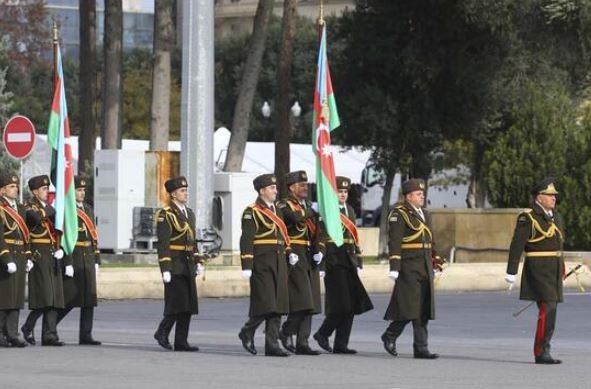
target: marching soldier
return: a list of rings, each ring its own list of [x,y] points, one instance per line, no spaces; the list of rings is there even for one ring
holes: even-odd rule
[[[386,351],[392,355],[397,357],[396,341],[408,323],[412,321],[414,337],[414,358],[425,359],[437,359],[439,355],[428,351],[428,321],[435,318],[433,271],[432,261],[434,256],[430,216],[423,208],[425,185],[423,180],[417,179],[410,179],[402,184],[402,191],[405,199],[404,203],[396,206],[390,213],[388,217],[389,225],[389,253],[390,269],[389,276],[395,283],[391,299],[385,315],[384,320],[391,320],[390,325],[381,337]]]
[[[35,266],[29,273],[29,295],[28,299],[30,312],[25,323],[21,328],[25,340],[33,346],[36,342],[34,336],[35,323],[39,317],[43,315],[42,328],[42,346],[61,346],[65,344],[59,340],[56,326],[59,309],[64,309],[64,301],[62,275],[63,269],[62,262],[64,255],[63,250],[59,248],[59,241],[54,229],[55,209],[47,201],[49,189],[49,178],[46,174],[31,178],[28,183],[33,196],[31,200],[26,206],[26,221],[30,231],[31,239],[31,251],[35,253],[33,257]]]
[[[199,347],[190,345],[187,340],[190,326],[191,316],[198,314],[198,300],[195,276],[203,273],[204,269],[202,262],[203,258],[198,253],[196,244],[195,223],[195,216],[192,210],[187,207],[188,196],[187,181],[185,177],[176,177],[165,182],[165,188],[171,199],[169,205],[159,210],[157,214],[158,257],[164,285],[164,316],[154,336],[160,346],[168,350],[174,349],[169,342],[169,335],[176,322],[174,351],[198,351]]]
[[[565,268],[562,253],[564,239],[561,215],[555,212],[556,198],[558,194],[552,178],[547,178],[537,183],[532,189],[533,201],[533,207],[521,213],[518,217],[516,226],[510,247],[507,270],[505,278],[510,285],[514,283],[522,252],[525,257],[521,281],[520,300],[536,301],[539,310],[534,346],[535,364],[560,364],[561,360],[553,358],[550,353],[550,342],[555,328],[557,304],[563,301],[563,276]]]
[[[92,337],[94,309],[97,305],[97,284],[96,280],[100,263],[100,256],[97,245],[98,237],[94,222],[94,215],[91,207],[84,203],[87,184],[86,180],[76,176],[74,180],[78,223],[78,238],[73,252],[71,256],[71,264],[65,267],[65,276],[63,280],[65,308],[58,313],[58,324],[73,308],[80,307],[79,334],[79,344],[97,346],[102,344],[96,340]]]
[[[353,208],[347,204],[348,194],[351,182],[347,177],[336,176],[336,180],[343,232],[343,246],[337,247],[332,240],[328,239],[326,246],[326,257],[322,264],[325,287],[325,309],[326,317],[318,331],[314,336],[318,343],[324,350],[338,354],[355,354],[356,350],[348,348],[350,335],[353,323],[354,315],[358,315],[373,309],[373,305],[358,275],[363,266],[357,229],[355,224],[356,218]],[[336,331],[333,348],[329,343],[329,337]]]
[[[18,202],[19,180],[16,175],[8,174],[1,174],[0,179],[0,186],[2,193],[0,200],[1,213],[4,230],[3,235],[7,248],[2,249],[0,257],[2,262],[0,268],[0,328],[4,333],[8,346],[15,347],[25,347],[26,343],[19,339],[18,330],[18,325],[20,309],[24,308],[26,272],[33,267],[29,245],[29,232],[25,220],[25,207]]]
[[[289,268],[288,275],[289,314],[280,331],[280,339],[284,348],[291,352],[303,355],[319,355],[319,352],[310,348],[308,341],[311,334],[312,315],[321,312],[321,299],[319,270],[318,266],[323,258],[324,243],[317,240],[317,215],[307,200],[308,190],[307,176],[305,171],[289,172],[284,178],[289,191],[288,197],[276,205],[282,210],[284,220],[288,230],[292,252],[298,255],[299,260],[297,264]],[[292,338],[296,334],[296,346],[294,347]]]
[[[242,232],[240,243],[242,270],[243,277],[250,280],[250,298],[249,319],[242,328],[239,334],[243,347],[252,354],[257,353],[254,343],[254,334],[260,323],[265,322],[265,356],[289,356],[279,346],[278,340],[280,328],[281,316],[287,314],[289,310],[288,279],[287,263],[294,267],[298,261],[298,256],[291,252],[289,235],[285,224],[282,218],[282,209],[276,207],[275,202],[277,193],[276,180],[274,174],[263,174],[254,179],[253,184],[258,196],[255,203],[248,206],[244,211],[242,217]]]

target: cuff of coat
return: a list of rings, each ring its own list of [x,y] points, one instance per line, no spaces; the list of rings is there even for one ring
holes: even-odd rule
[[[241,254],[241,262],[242,270],[252,270],[253,268],[253,264],[254,256],[251,254]]]

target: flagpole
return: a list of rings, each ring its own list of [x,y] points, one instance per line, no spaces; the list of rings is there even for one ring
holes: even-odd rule
[[[324,21],[324,7],[323,0],[320,0],[319,9],[319,17],[318,22],[319,26],[323,26],[325,22]]]
[[[59,31],[56,19],[55,20],[55,16],[53,19],[53,24],[52,28],[53,34],[53,71],[54,91],[58,81],[57,57],[58,52],[59,36]]]

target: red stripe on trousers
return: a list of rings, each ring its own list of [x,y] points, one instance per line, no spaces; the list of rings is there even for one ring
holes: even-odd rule
[[[538,302],[539,311],[536,334],[535,336],[534,353],[536,357],[542,354],[542,346],[545,338],[546,322],[546,304],[543,302]]]

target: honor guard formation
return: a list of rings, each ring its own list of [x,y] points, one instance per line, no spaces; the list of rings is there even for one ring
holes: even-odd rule
[[[333,241],[317,208],[308,198],[308,179],[305,171],[294,171],[283,177],[289,193],[284,199],[278,199],[277,178],[271,173],[254,178],[255,201],[244,209],[241,218],[240,254],[243,278],[250,283],[250,303],[247,320],[237,334],[247,353],[256,354],[255,331],[264,323],[264,356],[321,355],[310,342],[311,336],[321,350],[336,354],[356,354],[348,345],[355,317],[375,308],[360,278],[363,267],[355,211],[347,202],[352,181],[345,177],[335,177],[343,241],[340,245]],[[0,345],[17,348],[37,344],[34,325],[41,318],[41,346],[64,346],[58,335],[58,324],[74,308],[80,308],[79,345],[101,345],[93,336],[93,318],[97,300],[97,277],[101,263],[93,211],[84,201],[88,182],[75,176],[78,236],[72,255],[66,255],[54,226],[56,212],[49,201],[50,177],[43,175],[29,179],[30,200],[25,204],[19,203],[19,176],[2,173],[0,180]],[[380,337],[385,351],[394,357],[398,356],[397,341],[408,323],[413,327],[413,356],[418,359],[437,359],[439,355],[430,351],[428,344],[428,322],[435,319],[434,281],[441,272],[444,260],[437,255],[430,214],[424,207],[426,186],[422,179],[410,179],[402,184],[403,201],[394,205],[388,216],[389,277],[393,282],[393,290],[383,318],[390,323]],[[533,351],[536,364],[558,364],[562,361],[552,358],[550,344],[555,327],[558,303],[563,301],[563,280],[566,276],[562,252],[564,234],[561,217],[555,210],[557,191],[553,178],[546,178],[532,188],[532,207],[519,214],[510,248],[505,280],[511,287],[516,279],[520,258],[524,257],[520,298],[537,304],[539,311]],[[177,177],[164,182],[170,202],[156,213],[158,260],[164,288],[164,312],[153,338],[162,348],[174,351],[199,351],[188,340],[191,317],[199,312],[196,276],[203,275],[206,256],[199,252],[196,242],[195,215],[188,205],[188,185],[185,177]],[[312,335],[313,316],[322,314],[321,281],[325,285],[324,318],[318,330]],[[24,307],[27,284],[29,314],[21,328],[23,339],[19,336],[19,313]],[[173,344],[169,338],[174,326],[175,331]]]

